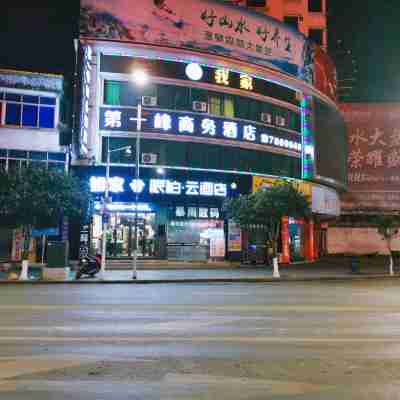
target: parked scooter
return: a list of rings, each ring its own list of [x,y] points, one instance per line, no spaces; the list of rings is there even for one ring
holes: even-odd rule
[[[100,254],[95,255],[97,256],[91,256],[89,255],[81,258],[79,262],[79,268],[76,274],[76,280],[80,279],[83,275],[86,275],[93,278],[100,270],[101,268],[101,258],[102,258]]]

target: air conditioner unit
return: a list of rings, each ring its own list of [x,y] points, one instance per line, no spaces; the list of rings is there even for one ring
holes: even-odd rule
[[[192,105],[194,111],[203,112],[207,112],[208,106],[208,104],[206,102],[194,101]]]
[[[280,116],[276,116],[276,125],[279,126],[284,127],[286,124],[286,120],[285,118]]]
[[[157,162],[158,157],[157,154],[151,153],[142,153],[142,163],[145,164],[156,164]]]
[[[157,97],[147,96],[143,96],[142,98],[142,102],[143,106],[148,106],[152,107],[157,105]]]
[[[261,113],[261,121],[267,124],[272,124],[272,115],[268,113]]]

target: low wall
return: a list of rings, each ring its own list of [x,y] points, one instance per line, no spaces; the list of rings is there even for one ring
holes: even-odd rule
[[[369,254],[373,253],[388,254],[386,243],[379,234],[376,228],[337,228],[333,227],[328,229],[327,238],[327,242],[328,254]],[[392,240],[392,250],[400,251],[400,237],[398,236]]]

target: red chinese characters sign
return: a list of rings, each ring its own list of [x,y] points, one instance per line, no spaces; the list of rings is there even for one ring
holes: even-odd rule
[[[348,103],[341,105],[348,131],[348,185],[349,193],[344,198],[343,208],[348,209],[356,208],[360,209],[400,209],[400,103],[388,103],[384,104],[370,103]]]

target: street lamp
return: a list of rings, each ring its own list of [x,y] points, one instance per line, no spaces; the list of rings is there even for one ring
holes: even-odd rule
[[[131,154],[131,146],[125,146],[110,150],[108,141],[107,155],[106,168],[106,176],[105,195],[103,201],[102,213],[103,215],[107,213],[107,205],[111,202],[109,198],[109,191],[110,183],[109,185],[110,177],[110,157],[111,153],[125,150],[127,154]],[[103,224],[102,240],[101,263],[100,278],[103,279],[105,278],[106,262],[106,245],[108,226],[108,221],[104,221]]]
[[[138,182],[140,175],[140,135],[142,126],[142,122],[146,120],[142,118],[142,96],[138,96],[137,113],[137,117],[130,119],[136,121],[137,125],[136,134],[136,156],[135,181]],[[134,239],[133,264],[133,274],[132,279],[137,279],[137,269],[138,247],[138,191],[135,191],[135,208],[134,231]],[[144,69],[135,69],[131,75],[133,83],[140,87],[144,87],[149,81],[149,76]]]

